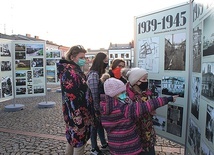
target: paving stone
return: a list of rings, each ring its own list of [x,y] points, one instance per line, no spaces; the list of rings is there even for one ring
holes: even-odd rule
[[[8,112],[4,111],[4,106],[11,104],[11,101],[5,101],[0,103],[0,154],[7,155],[57,155],[64,155],[65,153],[66,142],[65,135],[65,124],[62,115],[61,102],[61,93],[57,93],[56,90],[60,89],[59,85],[48,85],[48,88],[51,88],[51,91],[48,91],[46,97],[41,97],[17,98],[16,101],[18,103],[22,103],[25,107],[23,110],[14,112]],[[157,136],[157,143],[155,147],[156,149],[157,155],[168,155],[171,153],[184,155],[184,149],[182,146],[164,138]],[[38,109],[38,103],[45,101],[53,101],[57,104],[52,108],[46,108]],[[91,144],[90,139],[86,145],[85,151],[84,155],[90,155]],[[105,155],[110,155],[110,152],[105,152],[104,151]],[[1,129],[8,129],[5,131],[1,133]],[[98,145],[101,146],[99,139],[98,140]]]
[[[155,151],[157,152],[161,152],[162,151],[162,147],[160,146],[155,146]]]

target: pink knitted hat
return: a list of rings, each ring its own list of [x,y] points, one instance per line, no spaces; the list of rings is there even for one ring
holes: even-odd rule
[[[104,83],[104,90],[105,94],[111,97],[113,97],[125,91],[126,91],[126,86],[121,80],[114,78],[111,78],[107,79]]]

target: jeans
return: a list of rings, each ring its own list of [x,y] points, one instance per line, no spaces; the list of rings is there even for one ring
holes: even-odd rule
[[[97,140],[97,135],[98,133],[102,146],[107,144],[105,137],[104,129],[101,123],[102,122],[99,122],[96,127],[92,126],[91,127],[91,135],[90,139],[91,137],[91,142],[92,148],[96,149],[97,147],[98,149]]]

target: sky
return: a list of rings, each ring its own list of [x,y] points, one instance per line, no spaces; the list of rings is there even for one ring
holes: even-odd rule
[[[41,39],[52,41],[57,44],[67,46],[69,47],[75,45],[82,45],[86,48],[95,49],[103,48],[108,49],[110,43],[116,44],[125,44],[134,40],[134,18],[137,16],[143,15],[158,11],[188,2],[190,0],[0,0],[1,7],[0,12],[0,33],[11,35],[12,34],[20,34],[22,35],[31,34],[32,37],[37,36]]]

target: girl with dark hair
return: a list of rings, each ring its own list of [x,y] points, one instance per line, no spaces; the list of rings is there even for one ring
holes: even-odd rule
[[[103,127],[100,120],[100,90],[99,90],[101,82],[100,79],[103,73],[104,75],[105,71],[105,70],[108,65],[108,59],[107,54],[99,52],[95,57],[92,63],[92,65],[87,76],[87,81],[89,89],[88,88],[87,98],[88,102],[92,105],[93,108],[92,108],[93,120],[93,124],[91,128],[91,146],[92,144],[91,154],[96,155],[101,155],[102,153],[97,144],[97,132],[98,134],[102,145],[101,149],[103,150],[107,150],[108,148],[108,144],[106,141]]]

